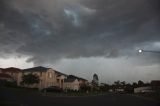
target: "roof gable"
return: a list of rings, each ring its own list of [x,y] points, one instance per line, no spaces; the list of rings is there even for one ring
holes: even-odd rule
[[[10,72],[17,73],[23,71],[21,69],[13,67],[8,67],[10,68],[1,69],[2,72]]]
[[[49,69],[51,68],[41,67],[43,66],[39,66],[37,67],[30,68],[26,69],[23,69],[23,72],[45,72]]]
[[[64,75],[64,76],[68,76],[68,75],[55,70],[54,70],[58,77],[59,76]]]
[[[0,73],[0,78],[12,78],[10,75],[2,73]]]
[[[65,82],[71,82],[69,83],[76,81],[78,79],[72,78],[68,78],[63,81]]]
[[[71,78],[78,79],[78,81],[81,80],[87,81],[87,80],[73,75],[70,75],[66,78]]]

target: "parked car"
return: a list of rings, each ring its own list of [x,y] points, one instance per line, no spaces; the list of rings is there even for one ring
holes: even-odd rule
[[[46,88],[45,88],[40,91],[44,92],[62,92],[62,89],[56,86],[51,86]]]

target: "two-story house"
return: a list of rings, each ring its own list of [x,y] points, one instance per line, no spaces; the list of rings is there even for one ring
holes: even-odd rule
[[[35,74],[38,76],[39,76],[40,80],[41,81],[37,84],[33,84],[32,86],[29,86],[33,88],[37,88],[41,89],[46,88],[50,86],[57,86],[61,88],[63,88],[64,79],[65,79],[67,75],[59,72],[55,70],[54,70],[51,68],[47,68],[39,66],[40,67],[35,67],[22,70],[22,75],[26,74],[24,75],[26,75],[30,73]]]
[[[36,88],[41,89],[46,88],[52,86],[57,86],[63,89],[64,89],[79,90],[80,86],[85,85],[83,84],[88,84],[88,81],[82,78],[80,78],[78,77],[73,75],[69,75],[69,76],[65,74],[55,70],[51,68],[41,67],[43,66],[37,66],[39,67],[34,67],[25,69],[21,69],[10,67],[12,68],[8,68],[2,69],[1,67],[0,72],[2,74],[8,74],[6,75],[10,76],[10,80],[11,79],[12,79],[17,82],[17,83],[18,86],[22,86],[32,88]],[[31,85],[25,85],[27,84],[22,85],[21,83],[22,81],[23,75],[26,75],[31,74],[29,73],[34,74],[38,76],[40,80],[39,83]],[[3,76],[3,78],[1,74],[1,78],[2,77],[1,79],[5,79],[9,79],[9,78],[9,77],[4,78],[4,75]]]

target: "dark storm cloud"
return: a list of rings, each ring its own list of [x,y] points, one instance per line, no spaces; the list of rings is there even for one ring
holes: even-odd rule
[[[142,48],[147,44],[151,44],[155,42],[159,42],[160,38],[160,31],[159,29],[160,25],[159,4],[160,4],[158,0],[136,0],[132,1],[126,0],[70,0],[67,1],[63,0],[34,0],[30,1],[26,0],[0,0],[0,32],[1,30],[0,39],[0,47],[3,55],[7,54],[17,53],[31,57],[28,62],[32,61],[36,64],[40,64],[44,62],[53,62],[60,59],[65,58],[92,57],[100,56],[105,57],[116,57],[124,55],[128,55],[132,52],[135,47],[141,46]]]

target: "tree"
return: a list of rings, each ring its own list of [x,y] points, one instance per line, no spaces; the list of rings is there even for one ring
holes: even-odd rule
[[[100,90],[103,91],[109,91],[110,87],[109,84],[101,83]]]
[[[122,86],[125,86],[126,84],[125,80],[124,82],[123,80],[121,83]]]
[[[97,74],[94,74],[93,76],[92,85],[95,87],[97,87],[99,82],[99,79]]]
[[[122,85],[121,84],[119,80],[117,81],[115,81],[114,84],[116,88],[118,88]]]
[[[129,84],[126,84],[125,91],[127,93],[133,93],[134,92],[134,88],[131,84],[127,83]]]
[[[22,76],[22,80],[21,84],[23,85],[24,84],[28,85],[32,85],[36,83],[39,83],[40,79],[38,78],[40,77],[34,74],[30,74],[32,73],[25,75]]]
[[[143,86],[144,84],[144,82],[140,80],[138,82],[138,86]]]
[[[87,85],[83,84],[85,85],[80,86],[80,91],[82,92],[86,92],[91,90],[91,87]]]
[[[138,84],[135,82],[134,81],[132,85],[134,88],[138,87]]]

